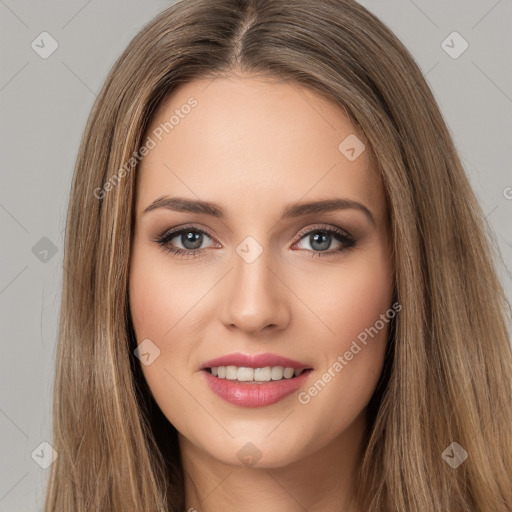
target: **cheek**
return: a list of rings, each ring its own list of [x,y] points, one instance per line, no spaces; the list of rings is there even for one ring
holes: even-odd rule
[[[200,298],[205,292],[190,280],[190,272],[170,271],[163,259],[136,247],[133,252],[130,273],[130,308],[137,344],[148,338],[156,347],[160,354],[148,365],[141,363],[142,371],[153,396],[161,409],[171,423],[178,429],[185,428],[184,419],[194,413],[194,402],[186,390],[188,362],[195,345],[195,336],[189,320]],[[181,411],[178,416],[175,411]]]
[[[322,340],[322,351],[326,354],[343,353],[358,336],[364,337],[365,330],[371,328],[391,306],[393,287],[392,267],[380,246],[374,250],[351,254],[334,266],[320,266],[313,272],[303,272],[294,289],[311,308],[315,315],[311,319],[309,331],[313,334],[312,325],[316,325],[316,338]],[[377,329],[384,331],[389,324],[381,325],[380,321]]]
[[[138,342],[145,338],[153,339],[159,344],[164,344],[166,339],[171,339],[187,322],[187,315],[196,305],[205,291],[190,271],[172,269],[166,265],[165,256],[159,255],[155,256],[154,251],[135,248],[132,258],[130,274],[130,306],[133,323]]]
[[[319,310],[319,315],[329,327],[332,332],[323,335],[318,346],[323,353],[321,366],[315,379],[299,400],[312,415],[321,414],[322,410],[339,411],[333,418],[332,433],[347,427],[350,420],[357,417],[367,405],[374,392],[382,371],[389,334],[390,323],[397,313],[392,307],[393,289],[392,273],[380,258],[371,264],[355,264],[331,276],[328,288],[328,300],[323,301]]]
[[[353,339],[358,339],[364,343],[365,336],[371,328],[376,326],[379,332],[385,330],[389,322],[382,324],[380,315],[385,313],[391,307],[392,293],[392,285],[389,275],[385,272],[379,272],[377,268],[373,271],[366,269],[359,271],[352,269],[352,271],[342,275],[337,279],[333,279],[331,283],[331,297],[337,298],[325,303],[324,309],[326,318],[328,318],[330,327],[335,334],[332,338],[331,346],[338,345],[340,350],[347,349]],[[375,331],[371,330],[372,334],[377,337]]]
[[[317,274],[315,283],[326,283],[321,294],[317,291],[310,298],[316,306],[315,311],[328,329],[322,327],[324,334],[318,337],[317,350],[322,353],[316,379],[310,382],[310,386],[299,399],[311,415],[321,414],[322,410],[339,411],[337,423],[331,427],[333,433],[347,426],[345,422],[358,416],[370,399],[373,394],[382,370],[389,333],[390,323],[397,313],[392,307],[393,279],[391,269],[379,252],[373,257],[369,253],[367,258],[354,259],[324,277]]]

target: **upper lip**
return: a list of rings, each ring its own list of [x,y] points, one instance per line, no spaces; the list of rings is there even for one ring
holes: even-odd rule
[[[239,353],[233,353],[210,360],[202,364],[200,368],[201,369],[223,366],[230,366],[254,368],[272,367],[276,366],[289,367],[295,369],[308,369],[312,367],[303,363],[277,354],[267,353],[254,355]]]

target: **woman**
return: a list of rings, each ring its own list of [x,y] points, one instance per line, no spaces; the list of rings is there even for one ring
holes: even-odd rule
[[[496,275],[484,217],[474,196],[436,102],[409,52],[377,18],[355,2],[336,0],[184,0],[161,13],[137,35],[114,66],[93,108],[77,159],[67,222],[64,282],[55,389],[53,445],[58,455],[51,474],[45,510],[173,510],[505,511],[512,508],[511,378],[512,360],[505,295]]]

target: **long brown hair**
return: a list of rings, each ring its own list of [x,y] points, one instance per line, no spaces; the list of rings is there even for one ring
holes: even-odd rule
[[[491,234],[432,93],[409,52],[382,22],[353,0],[183,0],[158,15],[131,42],[111,70],[97,98],[84,133],[73,178],[67,221],[62,301],[54,394],[53,445],[59,456],[52,466],[44,511],[175,511],[184,509],[183,477],[176,432],[153,401],[134,353],[136,343],[129,312],[128,279],[137,165],[149,122],[160,105],[180,84],[239,71],[302,84],[344,108],[353,124],[365,134],[384,183],[391,221],[396,298],[403,307],[393,326],[381,380],[368,408],[368,430],[356,491],[365,511],[512,511],[512,353],[508,328],[510,310],[495,268],[498,251],[488,240]],[[455,469],[446,460],[460,447],[467,453],[467,459]]]

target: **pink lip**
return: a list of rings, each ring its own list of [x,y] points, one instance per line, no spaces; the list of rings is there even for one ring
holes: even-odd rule
[[[211,390],[224,400],[233,404],[244,407],[261,407],[273,404],[293,393],[302,387],[312,372],[312,370],[305,371],[297,377],[278,381],[258,382],[241,382],[215,377],[208,370],[204,369],[201,372],[205,377],[207,383]]]
[[[231,366],[255,368],[261,368],[269,366],[275,366],[290,367],[294,369],[309,369],[311,366],[289,358],[275,354],[267,353],[256,355],[249,355],[241,353],[234,353],[228,355],[213,359],[202,364],[200,368],[201,369],[223,366]]]

